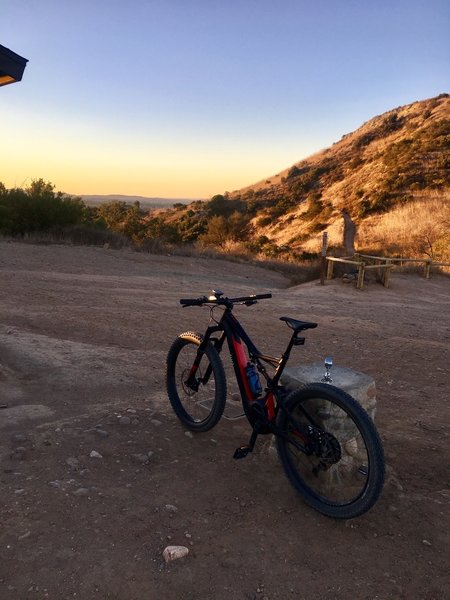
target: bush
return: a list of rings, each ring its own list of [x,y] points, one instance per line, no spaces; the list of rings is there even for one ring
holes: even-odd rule
[[[7,190],[4,185],[0,183],[0,232],[7,235],[23,235],[30,232],[39,231],[47,231],[54,227],[64,227],[86,222],[89,217],[89,211],[85,204],[78,198],[67,196],[60,192],[55,192],[52,184],[39,179],[32,182],[30,186],[24,189],[18,188]]]
[[[260,217],[257,222],[257,226],[260,227],[264,227],[272,224],[273,222],[273,216],[268,215],[266,216]]]
[[[387,192],[383,191],[372,192],[370,196],[361,201],[359,209],[359,217],[363,218],[373,214],[382,213],[387,211],[395,204],[401,200],[398,196],[393,196]]]
[[[245,240],[248,234],[249,228],[249,218],[236,211],[228,219],[223,216],[214,216],[209,220],[206,231],[198,237],[199,241],[202,245],[224,248],[226,242],[231,241],[235,242]]]
[[[300,175],[301,175],[302,171],[296,166],[294,166],[290,168],[286,177],[286,180],[288,180],[296,177]]]
[[[91,225],[75,225],[64,227],[53,227],[44,231],[34,231],[25,233],[22,237],[23,241],[38,244],[86,245],[100,246],[118,249],[132,245],[129,239],[124,236],[105,229],[100,229]]]
[[[210,216],[218,216],[229,217],[235,212],[239,212],[243,213],[247,212],[247,201],[240,198],[230,199],[227,194],[223,195],[219,194],[212,197],[210,201],[205,203],[204,207]]]

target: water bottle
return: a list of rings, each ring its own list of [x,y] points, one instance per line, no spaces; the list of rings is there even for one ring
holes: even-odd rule
[[[249,362],[246,367],[246,374],[250,389],[252,393],[255,397],[262,395],[262,387],[260,382],[258,373],[255,365]]]

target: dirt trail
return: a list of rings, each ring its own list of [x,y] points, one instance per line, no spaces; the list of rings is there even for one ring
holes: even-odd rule
[[[436,276],[428,281],[416,275],[393,274],[390,290],[373,283],[361,292],[337,279],[323,287],[314,282],[289,289],[283,276],[260,268],[221,261],[169,256],[157,256],[95,248],[44,246],[0,242],[0,405],[7,404],[0,412],[0,598],[7,600],[60,599],[176,600],[231,599],[445,599],[450,588],[448,555],[450,506],[448,373],[450,279]],[[207,315],[203,309],[181,309],[178,298],[205,293],[217,285],[228,294],[273,291],[274,298],[250,308],[239,308],[239,316],[261,348],[277,353],[284,346],[289,332],[277,317],[284,315],[318,321],[321,326],[307,335],[307,346],[297,350],[292,362],[316,362],[331,354],[335,363],[368,373],[376,380],[378,404],[377,423],[385,448],[389,476],[382,497],[370,514],[342,523],[324,518],[303,504],[268,451],[269,438],[262,439],[253,455],[237,463],[231,458],[235,447],[247,441],[250,429],[244,420],[224,420],[211,432],[189,437],[168,407],[164,385],[164,358],[173,339],[182,329],[204,329]],[[190,555],[166,567],[161,551],[171,543],[189,546]],[[90,458],[92,450],[103,458]]]

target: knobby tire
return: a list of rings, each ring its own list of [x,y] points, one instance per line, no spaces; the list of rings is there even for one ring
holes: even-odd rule
[[[207,345],[196,375],[198,390],[190,389],[186,384],[186,380],[196,356],[198,348],[203,340],[202,335],[196,332],[189,331],[179,335],[172,344],[167,357],[167,371],[166,382],[169,399],[174,412],[183,424],[192,431],[201,432],[208,431],[218,423],[224,411],[226,399],[226,382],[225,373],[222,361],[217,351],[210,341]],[[211,368],[211,374],[208,381],[203,381],[203,376],[207,371],[209,364]]]
[[[347,392],[327,384],[311,384],[290,393],[277,416],[277,426],[287,437],[277,436],[277,446],[278,454],[288,479],[309,505],[326,516],[345,519],[356,517],[366,512],[375,504],[382,490],[384,479],[384,456],[379,436],[372,420],[363,408]],[[314,446],[316,452],[309,455],[300,450],[298,445],[308,444],[307,425],[312,425],[316,441],[321,440],[321,446]]]

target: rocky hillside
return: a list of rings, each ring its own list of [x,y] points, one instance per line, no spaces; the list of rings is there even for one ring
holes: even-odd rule
[[[358,227],[358,244],[360,249],[400,251],[418,254],[427,253],[427,246],[434,245],[430,250],[441,257],[447,255],[450,201],[450,94],[442,94],[437,97],[394,109],[372,119],[325,150],[297,163],[284,171],[246,188],[214,198],[210,203],[195,203],[186,209],[165,217],[174,222],[190,224],[199,231],[207,231],[209,224],[205,218],[220,215],[228,219],[233,209],[249,220],[246,236],[256,248],[266,245],[279,251],[312,252],[318,250],[323,230],[328,230],[331,245],[338,246],[342,237],[342,210],[346,209]],[[387,224],[397,222],[404,227],[406,218],[409,222],[405,237],[417,235],[423,242],[421,247],[407,249],[399,248],[398,240],[388,238],[401,236],[400,226],[386,237]],[[221,206],[217,199],[223,198],[230,207],[218,214],[211,206]],[[423,231],[424,219],[427,223],[427,231]]]

